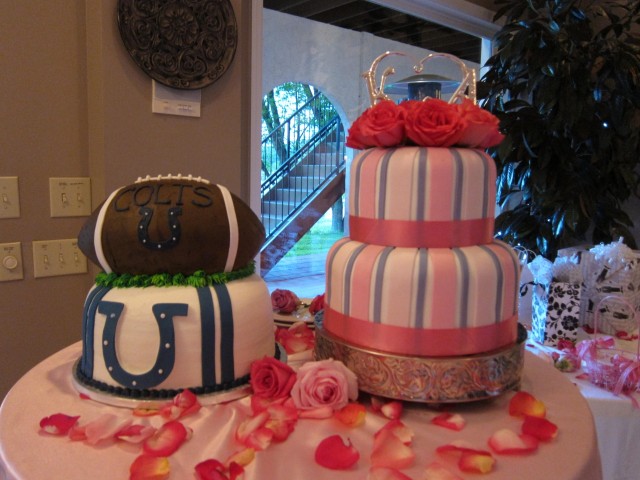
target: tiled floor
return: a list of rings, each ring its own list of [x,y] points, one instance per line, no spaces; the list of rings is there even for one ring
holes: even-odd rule
[[[292,290],[298,297],[311,298],[325,292],[325,267],[326,253],[300,256],[286,256],[266,275],[265,280],[269,288],[269,292],[278,288]]]

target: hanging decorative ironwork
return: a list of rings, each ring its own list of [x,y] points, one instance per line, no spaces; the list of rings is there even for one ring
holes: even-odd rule
[[[181,0],[169,1],[147,0],[118,0],[118,27],[125,47],[137,65],[153,79],[169,87],[183,89],[200,89],[216,81],[226,72],[232,61],[236,51],[238,31],[235,15],[230,0]]]

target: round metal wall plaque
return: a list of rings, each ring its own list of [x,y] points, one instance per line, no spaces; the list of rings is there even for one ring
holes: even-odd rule
[[[137,65],[153,79],[169,87],[183,89],[200,89],[216,81],[226,72],[234,57],[237,45],[237,23],[230,0],[193,0],[171,1],[149,0],[118,0],[118,27],[125,47]]]

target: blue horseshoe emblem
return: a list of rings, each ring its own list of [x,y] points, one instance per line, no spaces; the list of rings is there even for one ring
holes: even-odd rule
[[[141,374],[133,374],[125,370],[121,365],[117,357],[115,339],[117,325],[125,305],[118,302],[100,301],[98,311],[106,316],[106,321],[102,336],[103,344],[103,354],[108,371],[112,378],[119,383],[132,388],[141,389],[155,387],[167,378],[173,369],[175,360],[175,338],[173,322],[174,317],[187,315],[188,305],[180,303],[161,303],[153,306],[152,310],[159,329],[160,342],[155,363],[149,371]]]
[[[175,246],[179,243],[181,232],[178,216],[182,214],[182,207],[173,207],[168,209],[168,222],[171,234],[168,239],[157,242],[151,241],[149,234],[149,227],[153,214],[153,209],[146,207],[141,207],[139,211],[141,218],[138,224],[138,239],[143,245],[150,249],[158,250],[170,248]]]

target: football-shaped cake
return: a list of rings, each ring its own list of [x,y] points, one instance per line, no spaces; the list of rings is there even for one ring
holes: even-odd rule
[[[250,207],[223,186],[210,183],[199,178],[176,176],[143,178],[130,185],[117,189],[94,211],[81,230],[78,239],[79,248],[91,260],[108,273],[125,273],[136,275],[164,273],[189,275],[198,270],[209,272],[228,272],[245,266],[255,258],[265,239],[264,227]]]

